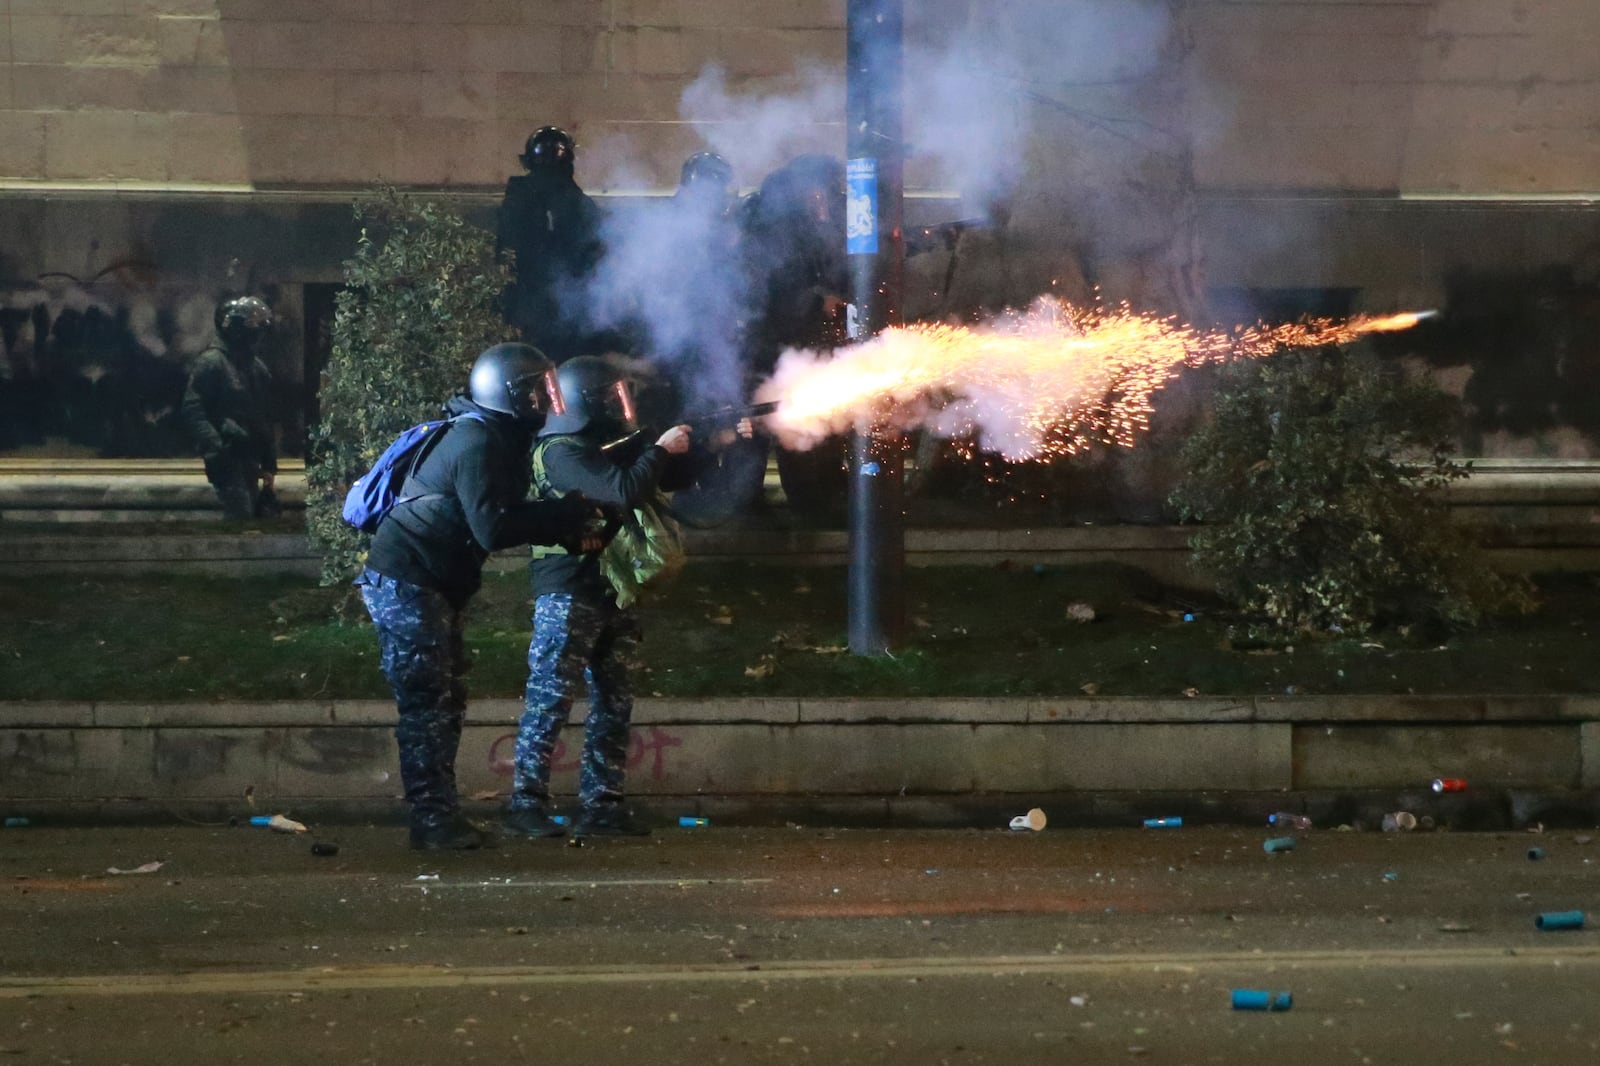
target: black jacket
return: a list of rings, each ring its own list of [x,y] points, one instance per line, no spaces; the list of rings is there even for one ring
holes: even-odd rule
[[[559,438],[544,446],[542,457],[552,489],[565,494],[580,493],[588,505],[617,510],[630,510],[659,489],[674,489],[682,478],[682,466],[664,449],[653,444],[635,458],[622,448],[609,453],[601,446],[611,435],[593,425],[578,434]],[[533,596],[566,592],[589,598],[607,598],[612,591],[601,570],[597,553],[537,555],[530,563],[530,581]]]
[[[181,416],[200,454],[210,461],[226,455],[236,460],[271,472],[277,469],[276,439],[270,421],[271,374],[259,357],[233,358],[224,349],[213,346],[202,351],[196,358],[189,375],[181,405]]]
[[[510,416],[483,408],[458,396],[444,405],[446,417],[475,412],[484,419],[461,418],[448,429],[401,488],[401,495],[437,494],[396,506],[377,527],[366,565],[383,575],[442,592],[457,608],[465,604],[480,586],[483,563],[491,551],[530,543],[551,544],[574,542],[592,509],[579,499],[550,502],[528,501],[528,454],[532,434]]]

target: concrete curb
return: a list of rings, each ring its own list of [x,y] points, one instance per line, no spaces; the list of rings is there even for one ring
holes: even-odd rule
[[[1204,796],[1227,795],[1217,820],[1261,814],[1296,797],[1313,797],[1345,821],[1384,803],[1455,810],[1457,819],[1487,825],[1513,824],[1546,807],[1592,823],[1600,812],[1591,793],[1600,789],[1600,696],[1475,696],[1424,697],[863,700],[795,698],[638,701],[630,750],[630,792],[646,805],[708,804],[738,820],[758,819],[775,810],[834,810],[833,817],[963,824],[1044,796],[1081,824],[1105,824],[1120,795],[1150,798],[1140,809],[1205,810]],[[0,805],[7,813],[37,809],[88,811],[101,820],[152,810],[236,810],[245,795],[266,806],[337,811],[356,818],[397,809],[391,704],[379,700],[268,703],[142,704],[101,702],[0,704]],[[457,765],[464,795],[494,796],[507,790],[519,700],[485,700],[472,703]],[[574,789],[577,734],[569,732],[556,756],[556,791]],[[1470,794],[1431,796],[1427,783],[1439,776],[1466,778]],[[1511,795],[1533,796],[1518,809]]]

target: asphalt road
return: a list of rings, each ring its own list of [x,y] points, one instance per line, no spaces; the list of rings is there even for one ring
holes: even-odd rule
[[[1600,933],[1535,929],[1536,914],[1580,909],[1600,915],[1600,845],[1577,833],[1384,835],[1309,831],[1289,853],[1265,854],[1266,830],[986,831],[664,829],[651,839],[568,848],[557,842],[522,843],[472,855],[410,853],[398,828],[332,827],[302,838],[251,828],[33,828],[0,830],[0,1063],[610,1063],[1286,1063],[1592,1063],[1600,1061]],[[1272,1013],[1231,1010],[1233,988],[1292,992],[1293,1009]],[[312,839],[339,844],[337,856],[313,856]],[[158,861],[153,873],[108,874]]]

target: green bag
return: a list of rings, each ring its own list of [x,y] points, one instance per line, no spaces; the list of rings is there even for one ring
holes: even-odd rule
[[[636,506],[628,516],[616,525],[615,532],[601,552],[600,565],[602,574],[613,589],[619,607],[628,607],[667,588],[681,571],[687,559],[683,530],[664,495],[657,492]],[[544,438],[533,449],[531,460],[533,484],[540,497],[548,499],[560,498],[563,493],[553,488],[544,465],[544,448],[557,440],[572,439],[573,435],[562,434]],[[567,553],[563,547],[535,545],[532,550],[535,558]]]

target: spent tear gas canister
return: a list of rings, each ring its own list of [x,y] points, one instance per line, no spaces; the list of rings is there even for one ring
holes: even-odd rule
[[[708,817],[692,816],[680,816],[678,820],[679,826],[685,828],[707,827],[710,823]]]
[[[1439,778],[1431,781],[1431,790],[1437,793],[1466,791],[1467,786],[1466,779],[1454,778]]]
[[[1528,849],[1527,854],[1527,858],[1531,861],[1538,861],[1543,859],[1545,854],[1543,849],[1538,847],[1533,847]]]
[[[1546,931],[1576,929],[1582,929],[1584,924],[1584,912],[1576,910],[1563,912],[1549,912],[1538,915],[1535,919],[1535,924],[1538,929]]]
[[[1233,1010],[1271,1011],[1286,1011],[1292,1007],[1292,993],[1285,991],[1272,991],[1248,989],[1236,989],[1231,992]]]
[[[1264,851],[1271,853],[1293,850],[1297,841],[1293,836],[1267,839],[1263,845]]]
[[[1182,827],[1183,823],[1182,817],[1178,816],[1162,817],[1145,819],[1143,822],[1144,828],[1175,828]]]

